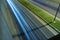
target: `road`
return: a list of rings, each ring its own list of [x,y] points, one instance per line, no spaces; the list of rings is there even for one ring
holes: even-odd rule
[[[18,21],[21,26],[20,28],[22,28],[22,29],[25,34],[25,35],[27,38],[27,39],[31,40],[29,39],[34,40],[45,40],[49,39],[49,38],[54,36],[54,34],[49,30],[45,27],[44,28],[43,24],[40,23],[28,10],[16,1],[14,0],[11,1],[11,0],[10,1],[10,3],[11,4],[9,4],[11,8],[14,13],[14,14],[16,17]],[[36,30],[36,28],[37,28],[37,29]]]
[[[1,20],[0,20],[0,28],[1,28],[1,31],[2,33],[1,33],[3,38],[2,40],[25,40],[26,37],[28,40],[46,40],[52,37],[55,36],[58,34],[54,29],[52,29],[51,27],[49,27],[49,25],[46,25],[46,23],[43,22],[41,19],[39,19],[37,16],[21,4],[17,0],[6,0],[6,3],[5,0],[2,0],[2,4],[1,4],[1,12],[0,13],[1,17],[0,17]],[[24,32],[24,34],[21,34],[22,33]],[[21,30],[21,29],[23,29]],[[9,4],[9,5],[8,5]],[[8,6],[8,7],[7,6]],[[16,18],[16,19],[15,19]],[[18,24],[19,23],[19,24]],[[21,34],[21,35],[20,34]],[[24,35],[25,34],[25,35]],[[22,36],[21,36],[22,35]]]
[[[1,40],[23,40],[24,37],[20,35],[21,33],[21,31],[18,27],[18,25],[16,21],[13,17],[6,4],[5,0],[2,0],[1,7],[1,11],[0,15],[1,13],[0,18],[0,25],[1,31],[0,29],[1,35],[0,33],[1,37],[0,35]],[[18,36],[19,35],[21,36]]]

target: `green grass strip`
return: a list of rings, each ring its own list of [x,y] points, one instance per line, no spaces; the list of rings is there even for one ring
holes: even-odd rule
[[[35,5],[31,3],[26,0],[17,0],[26,7],[31,11],[40,17],[42,17],[45,21],[49,22],[48,23],[53,21],[54,17],[53,15],[42,9]],[[57,23],[52,23],[50,24],[59,30],[60,30],[60,19],[58,18],[57,17],[55,22]]]

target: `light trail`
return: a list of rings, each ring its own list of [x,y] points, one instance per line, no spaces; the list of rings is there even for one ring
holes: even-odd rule
[[[54,36],[54,34],[52,32],[50,32],[51,31],[46,28],[46,27],[40,28],[38,30],[35,30],[35,31],[31,31],[34,30],[32,28],[34,28],[34,27],[40,27],[42,24],[41,25],[39,21],[36,20],[36,17],[33,17],[33,15],[32,15],[33,13],[32,14],[29,14],[30,12],[28,12],[27,10],[25,10],[26,8],[23,7],[23,6],[19,5],[16,0],[7,0],[7,3],[13,12],[13,13],[15,16],[19,24],[19,25],[22,25],[20,26],[24,33],[27,39],[27,40],[31,40],[32,39],[32,40],[37,40],[39,39],[41,40],[43,39],[46,40],[46,39],[49,39],[50,37],[52,37],[51,35],[53,35]],[[20,7],[22,8],[20,9]],[[24,10],[22,11],[22,10]],[[30,24],[30,23],[32,23]],[[32,19],[33,19],[33,20]],[[34,19],[35,19],[35,20]],[[32,29],[32,30],[31,29]]]
[[[14,14],[16,17],[19,23],[20,24],[23,31],[24,32],[27,39],[28,40],[32,39],[30,37],[30,35],[32,36],[33,40],[36,40],[36,37],[34,35],[31,31],[32,31],[30,27],[26,22],[23,17],[22,13],[24,13],[22,11],[18,9],[14,1],[8,0],[7,1],[8,3],[14,13]],[[30,33],[31,34],[29,34],[29,33]]]
[[[21,26],[21,27],[25,34],[27,38],[27,40],[30,40],[29,36],[27,32],[24,27],[25,25],[23,25],[22,21],[23,19],[23,21],[26,25],[27,27],[28,25],[27,24],[20,13],[15,7],[15,5],[10,1],[12,0],[7,0],[8,3],[14,13],[14,14],[16,17],[18,21]],[[19,15],[20,17],[22,19],[19,19]]]

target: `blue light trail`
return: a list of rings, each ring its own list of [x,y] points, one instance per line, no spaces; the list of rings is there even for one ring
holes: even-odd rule
[[[13,3],[11,2],[11,0],[7,0],[7,1],[13,12],[14,12],[14,14],[16,17],[20,25],[21,25],[21,27],[27,38],[27,40],[30,40],[29,36],[26,30],[25,29],[24,26],[30,27],[27,24],[23,18],[22,16]],[[25,23],[23,24],[23,22]],[[19,18],[20,17],[20,18]],[[25,25],[24,25],[25,24]]]

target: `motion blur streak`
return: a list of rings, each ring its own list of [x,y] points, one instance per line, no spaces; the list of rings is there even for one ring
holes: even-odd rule
[[[24,26],[26,25],[28,27],[27,23],[25,21],[20,13],[16,8],[13,3],[11,2],[11,0],[7,0],[7,1],[13,12],[14,12],[14,14],[16,17],[20,25],[21,25],[21,27],[25,34],[27,38],[27,40],[30,40],[29,36],[28,35],[27,31],[25,30]],[[25,25],[23,25],[23,21]],[[19,16],[21,17],[19,18]],[[20,19],[20,18],[22,18]]]

